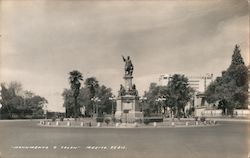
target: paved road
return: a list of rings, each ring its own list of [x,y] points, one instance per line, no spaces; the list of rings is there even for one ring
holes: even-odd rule
[[[135,129],[107,129],[85,128],[59,128],[43,127],[37,126],[38,121],[0,121],[0,146],[1,158],[118,158],[192,158],[247,158],[250,150],[250,122],[221,122],[221,125],[210,127],[185,128]]]

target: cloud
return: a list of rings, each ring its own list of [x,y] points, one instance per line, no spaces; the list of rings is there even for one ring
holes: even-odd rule
[[[49,107],[55,109],[61,106],[62,100],[59,94],[64,88],[69,86],[67,80],[69,71],[76,69],[82,72],[84,76],[96,76],[100,83],[112,87],[114,94],[118,90],[119,84],[123,82],[123,62],[120,55],[130,55],[135,66],[134,79],[138,89],[142,92],[148,88],[149,82],[158,82],[158,74],[179,72],[194,75],[209,73],[219,74],[229,65],[233,48],[236,43],[240,44],[244,59],[248,59],[248,25],[248,3],[244,0],[196,1],[112,1],[108,2],[104,1],[45,1],[2,1],[1,6],[1,60],[1,77],[4,81],[19,80],[24,84],[25,88],[33,90],[37,93],[46,95],[52,103]]]

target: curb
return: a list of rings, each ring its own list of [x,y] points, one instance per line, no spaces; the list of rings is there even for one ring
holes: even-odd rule
[[[66,125],[56,125],[58,124],[52,125],[51,122],[48,122],[44,124],[40,123],[36,124],[41,127],[51,127],[68,128],[76,128],[97,129],[137,129],[154,128],[190,128],[207,127],[213,127],[219,125],[218,123],[206,124],[199,124],[189,125],[188,121],[186,124],[182,125],[173,125],[174,122],[171,123],[173,124],[162,126],[163,125],[158,125],[154,123],[153,126],[141,126],[137,124],[133,126],[115,126],[117,125],[111,126],[97,126],[99,125],[93,126],[82,126],[82,124],[81,124],[78,126],[70,125],[69,127],[66,123]]]

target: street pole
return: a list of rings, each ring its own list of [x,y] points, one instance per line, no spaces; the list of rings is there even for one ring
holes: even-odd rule
[[[142,113],[142,121],[144,118],[144,104],[147,99],[147,97],[140,97],[140,100],[142,104],[142,109],[141,107]]]
[[[111,110],[112,114],[112,119],[114,117],[113,114],[114,116],[113,105],[113,100],[112,102],[112,112]]]
[[[114,94],[111,98],[110,96],[109,99],[112,103],[111,115],[113,119],[114,117],[114,105],[115,97]]]
[[[93,97],[92,99],[91,97],[91,101],[93,101],[92,112],[92,119],[94,117],[95,111],[95,105],[94,98],[96,97]]]
[[[96,101],[96,110],[97,116],[97,118],[99,113],[98,112],[98,103]]]
[[[45,106],[46,109],[45,110],[46,113],[45,116],[46,121],[48,117],[47,107],[47,103]]]
[[[162,96],[158,98],[157,97],[156,101],[158,105],[157,107],[157,111],[158,115],[160,114],[162,116],[163,100],[164,101],[167,99],[163,96]],[[164,111],[165,112],[165,108]],[[165,114],[166,113],[164,113],[164,114]]]
[[[157,102],[159,102],[158,98],[155,100],[157,104],[157,116],[158,114],[159,109],[158,106],[159,108],[159,103]]]

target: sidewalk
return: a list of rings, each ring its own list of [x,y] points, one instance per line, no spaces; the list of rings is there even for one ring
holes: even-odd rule
[[[234,118],[213,118],[214,120],[221,121],[226,121],[231,122],[229,121],[234,122],[250,122],[250,119]]]
[[[206,117],[205,116],[206,120],[210,120],[223,121],[231,121],[246,122],[250,122],[250,118],[238,118],[222,117]],[[196,119],[194,118],[180,118],[180,121],[193,121]],[[166,121],[170,121],[173,119],[171,118],[164,118],[164,122]],[[178,120],[176,117],[174,120]],[[198,121],[200,118],[199,116]]]

